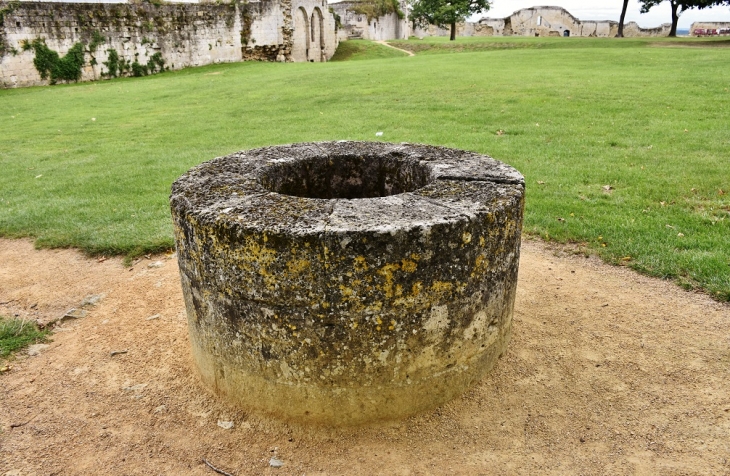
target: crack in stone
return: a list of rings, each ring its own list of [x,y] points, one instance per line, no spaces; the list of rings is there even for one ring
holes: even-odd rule
[[[456,176],[440,175],[436,180],[452,181],[473,182],[481,182],[498,184],[511,185],[524,185],[524,180],[517,179],[503,178],[493,177],[495,178],[464,177],[466,176]]]

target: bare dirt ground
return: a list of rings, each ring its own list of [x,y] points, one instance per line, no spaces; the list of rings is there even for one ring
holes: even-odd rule
[[[374,42],[382,45],[402,52],[407,54],[409,56],[414,56],[416,55],[412,52],[404,49],[399,48],[395,46],[391,45],[385,41],[379,40],[375,40]]]
[[[509,350],[489,376],[461,398],[431,412],[398,422],[356,429],[302,428],[251,415],[219,401],[202,388],[191,368],[183,304],[175,260],[164,256],[151,257],[125,269],[118,258],[99,262],[72,250],[36,251],[28,240],[0,241],[0,313],[44,320],[56,318],[91,295],[101,299],[85,306],[86,317],[62,322],[48,348],[36,356],[19,355],[10,371],[0,375],[0,475],[215,475],[202,458],[234,475],[278,474],[283,475],[588,474],[730,474],[730,307],[659,281],[531,241],[524,241],[513,337]],[[273,455],[285,463],[279,470],[268,466]],[[217,421],[234,421],[233,429],[221,429]]]
[[[730,40],[703,39],[705,40],[696,39],[698,40],[666,42],[659,42],[651,43],[651,46],[657,47],[680,48],[704,48],[708,47],[715,48],[725,48],[730,47]]]

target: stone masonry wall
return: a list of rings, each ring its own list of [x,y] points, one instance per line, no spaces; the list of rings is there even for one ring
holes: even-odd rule
[[[666,23],[654,28],[642,28],[634,21],[624,24],[624,37],[667,37],[671,29],[671,23]]]
[[[410,23],[407,18],[400,19],[396,13],[390,13],[376,18],[368,19],[366,14],[357,12],[357,7],[359,2],[355,1],[336,3],[332,5],[333,10],[340,16],[343,27],[341,35],[346,39],[388,40],[401,39],[407,39],[410,34]],[[406,11],[404,5],[401,10]]]
[[[618,22],[609,20],[603,21],[582,21],[560,7],[547,6],[522,9],[505,18],[484,18],[476,23],[468,22],[457,24],[457,36],[564,36],[567,30],[570,36],[587,37],[615,37],[618,31]],[[657,28],[645,29],[640,27],[634,22],[628,22],[624,28],[624,37],[655,37],[668,35],[671,25],[664,24]],[[419,37],[430,36],[447,36],[451,33],[448,28],[441,28],[430,26],[426,29],[417,28],[413,34]]]
[[[456,34],[458,36],[472,37],[473,36],[495,36],[494,28],[488,25],[482,25],[481,23],[467,22],[462,23],[457,23]],[[427,28],[418,27],[413,30],[413,35],[419,38],[422,38],[428,36],[450,36],[450,28],[443,28],[433,25],[428,25]]]
[[[23,45],[36,39],[43,39],[49,48],[64,56],[77,41],[90,45],[94,34],[102,35],[104,41],[93,51],[87,51],[81,79],[85,81],[99,79],[110,69],[104,65],[113,49],[121,60],[144,64],[158,51],[165,60],[165,66],[174,69],[220,62],[241,61],[241,14],[237,7],[230,5],[201,4],[197,5],[169,4],[157,6],[150,4],[98,4],[22,2],[4,17],[2,28],[7,46],[0,63],[0,79],[3,87],[25,86],[46,84],[33,64],[35,54],[32,49],[24,51]]]
[[[334,54],[338,44],[335,20],[333,15],[330,11],[326,0],[281,0],[284,5],[287,1],[291,5],[287,11],[291,13],[288,18],[291,38],[288,42],[293,50],[290,56],[291,60],[296,61],[321,62],[330,59]]]
[[[615,37],[618,31],[618,22],[609,20],[603,21],[582,21],[560,7],[546,6],[522,9],[515,12],[510,16],[502,19],[483,18],[479,23],[493,27],[496,35],[541,36],[563,36],[565,31],[569,31],[569,36],[590,37]],[[643,29],[634,22],[625,23],[624,36],[629,37],[639,37],[668,36],[670,24],[664,24],[657,28]]]
[[[145,66],[155,53],[162,57],[166,68],[173,69],[217,63],[247,60],[282,61],[303,61],[292,56],[293,30],[291,23],[292,0],[260,0],[248,3],[206,4],[94,4],[86,3],[0,2],[0,9],[3,13],[0,28],[0,86],[5,88],[48,84],[48,80],[42,79],[34,64],[35,52],[28,44],[39,38],[62,57],[77,43],[84,43],[85,61],[81,76],[82,82],[108,77],[110,55],[117,54],[120,61],[129,66],[134,62]],[[328,12],[322,23],[321,37],[323,60],[329,59],[334,53],[336,42],[333,16]],[[327,0],[297,0],[297,6],[311,11]],[[122,75],[133,74],[130,67]],[[99,44],[91,51],[96,39]]]

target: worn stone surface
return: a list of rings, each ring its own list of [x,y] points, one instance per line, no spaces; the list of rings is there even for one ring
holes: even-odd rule
[[[203,381],[220,394],[249,408],[287,419],[336,425],[402,417],[444,403],[470,386],[492,367],[509,341],[517,273],[525,185],[518,171],[489,157],[465,151],[419,145],[351,142],[333,142],[289,145],[245,151],[212,160],[190,170],[172,185],[171,204],[179,262],[194,357]]]

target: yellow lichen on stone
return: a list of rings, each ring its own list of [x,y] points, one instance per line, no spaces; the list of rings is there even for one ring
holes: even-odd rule
[[[403,271],[411,273],[416,271],[417,267],[417,263],[414,263],[416,262],[405,259],[404,258],[401,262],[401,268]]]
[[[386,298],[391,299],[394,297],[394,293],[393,284],[394,282],[393,271],[396,271],[400,269],[400,265],[396,263],[394,264],[387,264],[381,268],[377,273],[383,276],[385,281],[382,287],[382,289],[385,294]]]
[[[473,278],[477,276],[482,275],[487,270],[489,266],[489,262],[488,257],[482,254],[477,256],[475,262],[474,267],[471,273],[471,277]]]
[[[370,314],[381,312],[383,305],[384,304],[380,301],[375,301],[365,307],[364,311]]]
[[[451,292],[453,287],[452,283],[441,281],[434,281],[431,287],[433,292],[439,294],[443,294]]]
[[[276,261],[276,250],[262,245],[254,237],[248,236],[239,252],[242,256],[240,261],[244,268],[250,269],[252,266],[256,268],[256,272],[263,277],[268,288],[274,288],[276,281],[276,277],[271,275],[266,268]],[[262,240],[267,241],[265,233]]]
[[[468,232],[464,232],[462,235],[462,241],[465,245],[470,243],[472,239],[472,234]]]
[[[299,274],[309,268],[311,264],[308,260],[302,259],[296,260],[291,260],[286,263],[287,268],[291,274]]]
[[[368,270],[368,267],[366,263],[366,259],[362,256],[358,256],[354,258],[354,269],[359,272],[363,272]]]

